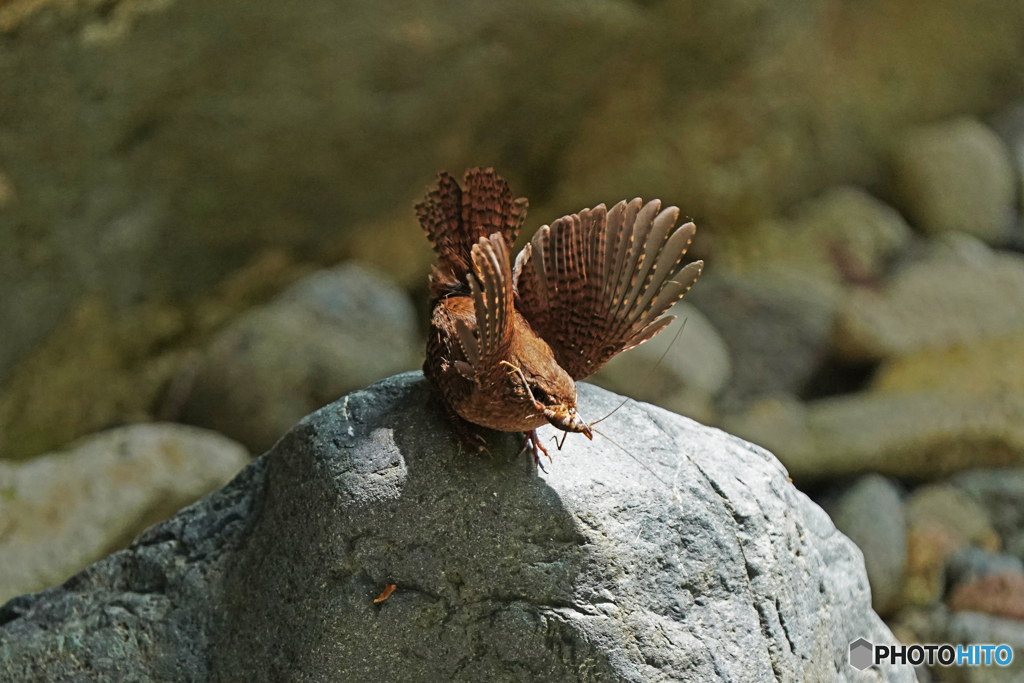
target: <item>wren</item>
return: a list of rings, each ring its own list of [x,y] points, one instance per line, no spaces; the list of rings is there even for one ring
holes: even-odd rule
[[[535,430],[545,423],[592,438],[590,427],[577,413],[576,381],[592,375],[616,354],[650,340],[675,318],[663,314],[687,292],[701,273],[703,261],[680,265],[696,229],[692,222],[675,227],[680,211],[674,206],[662,210],[660,200],[620,202],[609,210],[602,204],[541,227],[512,263],[509,252],[519,233],[528,207],[527,199],[513,199],[508,184],[491,169],[468,169],[462,186],[447,172],[440,173],[438,183],[414,209],[439,258],[430,275],[431,321],[423,370],[463,442],[485,451],[485,442],[469,423],[501,431],[523,432],[538,464],[541,446]]]

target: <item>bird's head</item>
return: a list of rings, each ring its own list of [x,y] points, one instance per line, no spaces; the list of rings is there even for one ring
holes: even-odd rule
[[[550,424],[563,431],[582,433],[589,439],[593,438],[589,425],[577,414],[576,403],[577,396],[575,381],[552,359],[552,363],[545,363],[538,367],[529,368],[530,371],[523,375],[530,396],[526,398],[532,402],[535,408],[542,411],[545,418]]]

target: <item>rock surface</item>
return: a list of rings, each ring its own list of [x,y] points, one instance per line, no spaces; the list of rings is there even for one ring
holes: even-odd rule
[[[283,250],[267,250],[203,295],[192,301],[188,310],[158,298],[130,303],[126,309],[117,309],[99,293],[86,294],[46,340],[34,348],[0,384],[0,459],[22,459],[55,450],[75,439],[123,424],[174,420],[163,407],[180,395],[177,371],[230,322],[249,309],[261,305],[311,271],[310,266],[298,263]]]
[[[169,424],[146,424],[115,429],[71,443],[64,452],[45,455],[19,466],[0,461],[0,603],[20,594],[57,585],[83,567],[128,544],[138,533],[229,481],[250,459],[244,447],[220,435],[196,428]]]
[[[1017,196],[1017,183],[1009,152],[1001,139],[989,128],[977,120],[962,118],[911,130],[904,135],[892,156],[893,193],[913,224],[925,233],[933,235],[953,231],[964,231],[992,244],[1005,241],[1012,225]]]
[[[179,417],[185,422],[216,430],[247,445],[254,452],[264,452],[299,419],[341,395],[390,375],[417,367],[421,362],[423,345],[417,329],[415,311],[409,297],[384,274],[358,264],[348,263],[332,269],[319,271],[298,282],[267,305],[248,314],[228,327],[210,346],[194,373]]]
[[[970,583],[989,576],[1001,574],[1015,574],[1024,575],[1024,562],[1018,557],[1002,553],[997,553],[975,546],[971,546],[962,549],[950,557],[946,566],[946,585],[947,593],[962,583]]]
[[[743,414],[726,419],[722,424],[730,431],[774,451],[795,477],[813,478],[872,471],[890,475],[928,480],[972,468],[1020,466],[1024,459],[1024,333],[1019,331],[940,348],[926,348],[889,359],[879,367],[866,391],[804,403],[794,399],[763,401]],[[1001,506],[1000,517],[1013,516],[999,529],[1004,538],[1024,529],[1024,514],[1015,511],[1024,500],[1024,477],[1019,470],[999,470],[967,477],[978,484],[978,502]],[[959,323],[952,318],[934,319],[929,324],[931,331],[946,328],[939,336],[951,341]],[[930,335],[924,327],[899,324],[909,338],[916,336],[913,347]],[[962,328],[967,337],[979,334],[979,329]],[[1007,294],[993,291],[993,298]],[[893,326],[899,316],[893,312]],[[1010,306],[1005,311],[1010,322]]]
[[[977,503],[986,510],[988,517],[1007,550],[1024,559],[1024,544],[1020,543],[1021,537],[1024,532],[1024,468],[976,470],[959,475],[952,480],[953,484],[967,493]]]
[[[1024,573],[1018,571],[990,575],[956,587],[949,598],[950,609],[955,612],[979,612],[1024,622]]]
[[[945,643],[947,625],[949,621],[949,611],[945,603],[940,602],[926,606],[908,606],[904,608],[893,618],[887,622],[892,629],[894,634],[901,643]]]
[[[962,396],[1024,394],[1024,331],[940,349],[928,349],[894,359],[882,365],[872,379],[870,389],[875,393],[921,393],[938,392]]]
[[[129,679],[189,680],[504,681],[811,681],[914,681],[912,669],[894,667],[860,674],[846,664],[847,644],[860,636],[881,644],[893,636],[872,611],[861,555],[818,507],[786,481],[786,472],[771,455],[738,439],[653,407],[629,403],[605,426],[647,463],[644,468],[606,441],[571,438],[540,477],[513,435],[489,434],[490,460],[459,453],[421,376],[411,372],[350,395],[312,414],[225,488],[145,533],[134,544],[85,570],[60,588],[16,599],[0,609],[0,677],[19,681]],[[617,406],[619,397],[582,384],[581,404],[590,413]],[[389,582],[398,588],[379,605],[373,600]]]
[[[17,194],[0,213],[0,378],[52,331],[83,289],[95,289],[112,303],[166,297],[185,302],[262,250],[278,246],[315,258],[355,231],[396,213],[411,223],[410,203],[438,169],[497,164],[531,200],[544,220],[603,201],[657,194],[699,220],[730,228],[762,219],[836,182],[873,181],[889,136],[909,124],[965,112],[990,111],[1020,91],[1024,61],[1019,45],[1024,9],[1014,0],[952,0],[938,13],[930,3],[851,5],[839,0],[779,4],[763,0],[571,3],[410,3],[391,0],[264,2],[3,0],[0,4],[0,162]]]
[[[946,564],[955,553],[972,545],[994,552],[1000,548],[1000,539],[993,529],[984,510],[960,489],[948,484],[934,484],[920,487],[908,499],[906,505],[907,531],[907,563],[903,595],[910,604],[925,605],[933,603],[942,598],[946,585]]]
[[[1016,683],[1024,678],[1024,658],[1020,654],[1024,649],[1024,622],[1013,620],[976,612],[959,612],[951,615],[943,642],[970,644],[986,643],[991,644],[1007,644],[1013,649],[1014,655],[1012,663],[1006,667],[990,666],[954,667],[941,672],[937,667],[935,672],[941,676],[940,681],[954,683]]]
[[[34,350],[0,388],[0,459],[18,460],[59,449],[74,439],[120,425],[154,420],[153,407],[175,369],[178,354],[173,349],[187,323],[177,312],[149,304],[139,305],[133,324],[115,324],[115,313],[95,298],[79,305],[60,331]]]
[[[657,381],[688,385],[714,396],[726,386],[731,374],[731,365],[726,343],[708,319],[698,309],[682,300],[667,312],[676,318],[657,340],[661,343],[645,343],[631,353],[616,355],[594,377],[601,377],[614,386],[606,386],[611,390],[626,394],[629,387],[638,383],[656,366],[658,371]],[[654,402],[651,397],[638,395],[634,397],[647,402]]]
[[[10,179],[0,170],[0,209],[3,209],[14,203],[16,199],[16,192]]]
[[[705,315],[724,338],[732,361],[731,380],[721,396],[724,411],[733,412],[769,392],[797,392],[804,386],[828,354],[830,335],[837,304],[835,297],[821,291],[818,280],[793,277],[782,279],[776,274],[737,275],[732,273],[707,274],[687,295],[687,301]]]
[[[1017,187],[1018,211],[1024,213],[1024,102],[1018,101],[997,113],[989,123],[995,132],[1003,141],[1006,146],[1011,158]],[[1024,239],[1024,233],[1018,224],[1017,231],[1018,239]]]
[[[739,273],[761,273],[784,275],[796,272],[818,281],[818,288],[835,290],[845,283],[872,283],[883,275],[890,261],[906,247],[912,238],[912,231],[898,211],[858,187],[838,186],[795,207],[789,217],[772,219],[760,222],[743,235],[732,239],[727,235],[722,249],[713,262],[716,267],[724,266]]]

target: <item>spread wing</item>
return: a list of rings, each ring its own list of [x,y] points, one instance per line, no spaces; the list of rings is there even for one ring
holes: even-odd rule
[[[616,204],[610,211],[602,205],[560,218],[549,226],[542,226],[516,259],[513,278],[518,296],[517,307],[537,334],[550,345],[559,364],[577,381],[594,373],[613,356],[651,339],[674,319],[663,314],[689,290],[703,269],[702,260],[679,266],[696,230],[693,222],[674,228],[680,210],[673,206],[659,212],[661,201],[655,200],[643,205],[640,199]]]
[[[467,361],[456,361],[455,366],[458,372],[469,379],[484,380],[490,374],[505,374],[506,370],[500,365],[500,361],[507,358],[512,338],[514,309],[513,284],[509,253],[501,233],[496,232],[489,237],[482,237],[471,248],[472,273],[467,274],[476,320],[476,335],[463,320],[456,321],[456,329],[460,345]]]

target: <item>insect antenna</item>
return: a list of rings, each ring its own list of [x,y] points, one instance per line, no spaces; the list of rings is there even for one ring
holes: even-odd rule
[[[610,417],[625,405],[628,401],[634,400],[627,396],[618,406],[605,416],[593,422],[588,425],[594,432],[602,436],[632,459],[651,474],[654,478],[667,488],[672,489],[662,478],[657,475],[652,468],[615,441],[602,432],[594,428],[594,426]],[[658,361],[650,370],[638,386],[638,389],[644,385],[658,368],[682,333],[685,328],[688,319],[684,318],[682,324],[670,343],[662,354]]]
[[[647,471],[658,481],[667,488],[671,488],[652,468],[615,441],[602,432],[592,427],[610,417],[633,398],[627,396],[618,406],[606,415],[588,425],[593,431],[606,439]],[[684,318],[680,327],[658,361],[648,372],[637,388],[643,387],[664,360],[684,330],[688,319]],[[560,442],[557,435],[551,437],[555,444],[557,449],[561,450],[569,432],[563,432]]]
[[[642,381],[637,387],[638,390],[643,387],[660,365],[685,328],[688,318],[684,318],[682,324],[670,343],[662,354],[657,363],[648,372]],[[628,401],[633,400],[631,397],[625,397],[623,401],[613,410],[603,417],[589,424],[588,427],[593,428],[593,426],[607,419],[624,406]]]
[[[654,470],[615,441],[601,432],[595,429],[593,431],[606,439],[625,453],[638,464],[646,470],[657,480],[668,489],[672,489]]]

